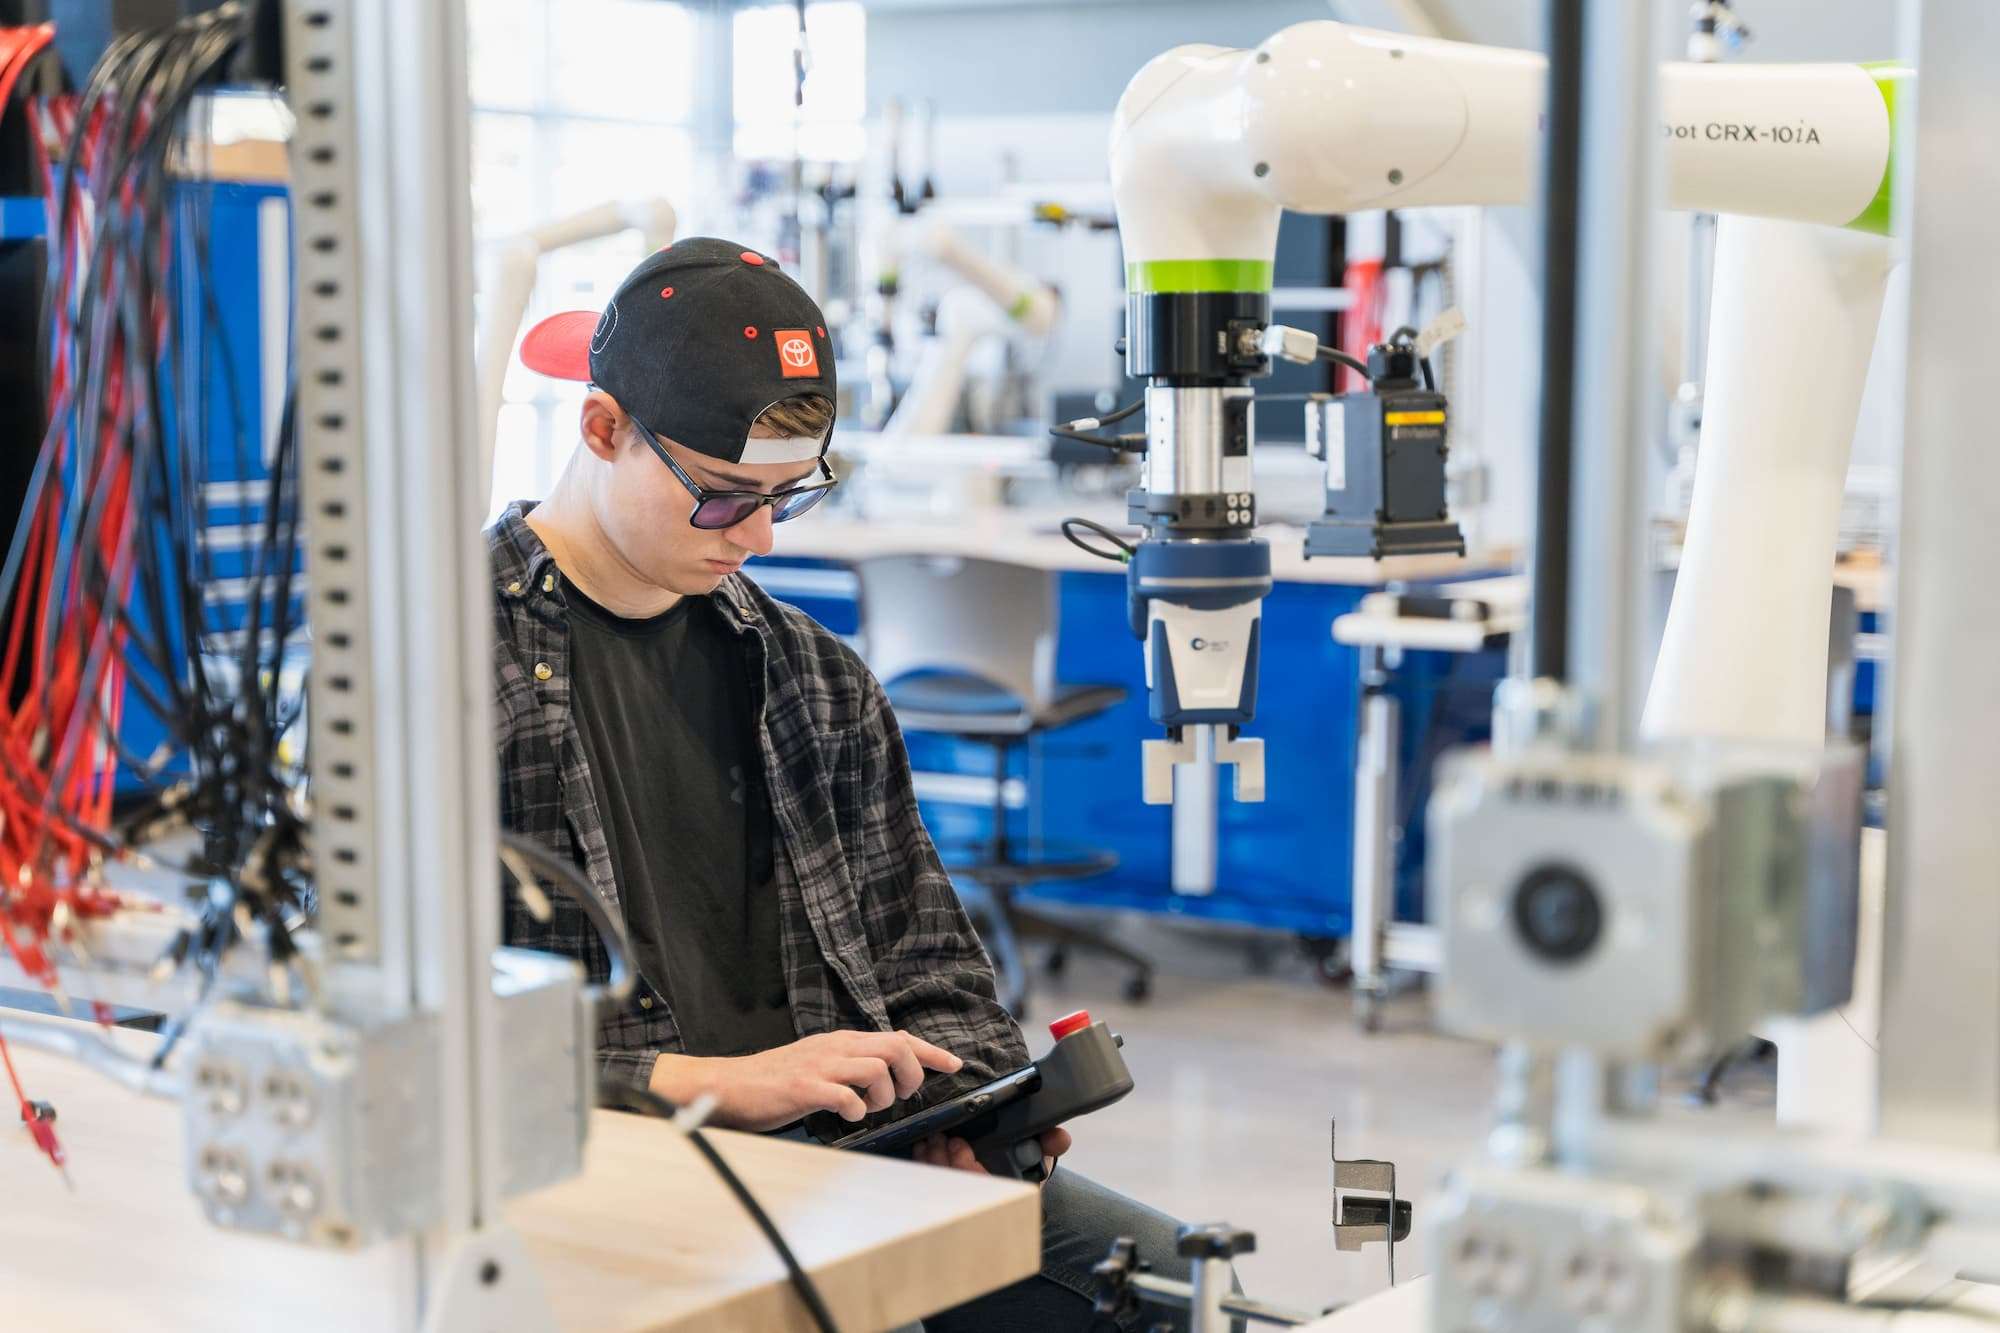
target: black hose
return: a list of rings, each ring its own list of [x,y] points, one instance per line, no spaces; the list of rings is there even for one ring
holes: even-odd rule
[[[518,881],[522,878],[509,857],[520,857],[532,873],[546,876],[559,891],[579,906],[603,943],[609,960],[609,978],[595,997],[600,1017],[614,1017],[633,990],[636,972],[633,953],[625,927],[604,902],[579,866],[525,835],[502,830],[503,864]]]

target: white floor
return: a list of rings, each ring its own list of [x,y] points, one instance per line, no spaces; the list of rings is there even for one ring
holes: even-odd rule
[[[1428,1270],[1423,1228],[1426,1204],[1446,1168],[1483,1139],[1493,1074],[1487,1049],[1433,1034],[1421,993],[1392,1002],[1381,1033],[1366,1036],[1352,1022],[1348,992],[1323,984],[1307,961],[1285,949],[1266,975],[1253,975],[1242,939],[1196,933],[1177,923],[1128,918],[1117,923],[1120,938],[1154,957],[1159,967],[1151,999],[1137,1006],[1122,997],[1123,970],[1080,954],[1059,980],[1036,975],[1028,1020],[1031,1050],[1047,1043],[1043,1022],[1076,1008],[1088,1008],[1123,1034],[1137,1088],[1125,1101],[1077,1122],[1071,1166],[1114,1188],[1190,1222],[1225,1221],[1255,1232],[1258,1251],[1238,1264],[1247,1295],[1309,1311],[1350,1302],[1387,1285],[1387,1258],[1381,1246],[1340,1254],[1332,1239],[1329,1120],[1338,1121],[1341,1156],[1389,1159],[1398,1167],[1399,1190],[1415,1202],[1417,1233],[1396,1249],[1397,1278],[1404,1280]]]

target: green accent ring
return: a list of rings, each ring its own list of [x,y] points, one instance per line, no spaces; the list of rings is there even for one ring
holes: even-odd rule
[[[1904,62],[1896,61],[1865,62],[1861,67],[1869,74],[1883,100],[1890,131],[1889,150],[1877,191],[1862,212],[1846,224],[1848,228],[1885,236],[1890,235],[1893,225],[1892,207],[1899,152],[1900,128],[1897,113],[1898,90],[1915,77],[1915,70]]]
[[[1273,263],[1269,260],[1225,259],[1163,260],[1131,262],[1125,267],[1128,294],[1226,292],[1268,292],[1272,287]]]

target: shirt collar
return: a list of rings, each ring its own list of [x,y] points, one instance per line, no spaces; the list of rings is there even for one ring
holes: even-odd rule
[[[516,501],[509,504],[491,530],[489,540],[496,557],[493,562],[497,595],[518,601],[539,592],[553,593],[560,587],[557,564],[539,536],[526,521],[527,514],[535,507],[535,501]],[[734,632],[742,633],[754,626],[761,616],[747,586],[747,577],[739,573],[724,578],[711,598],[725,614],[722,618]]]
[[[531,594],[543,580],[557,573],[553,558],[539,537],[526,521],[526,515],[535,506],[533,501],[517,501],[508,505],[490,532],[489,543],[494,555],[493,565],[496,591],[500,596],[518,600]]]

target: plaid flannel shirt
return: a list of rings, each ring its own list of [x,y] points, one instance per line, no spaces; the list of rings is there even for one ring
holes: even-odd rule
[[[849,646],[798,610],[779,603],[742,575],[731,575],[711,595],[756,662],[757,733],[777,841],[773,887],[780,897],[780,944],[795,1030],[802,1036],[837,1030],[908,1030],[965,1060],[958,1075],[929,1077],[920,1093],[868,1122],[888,1121],[1023,1066],[1029,1057],[1019,1028],[998,1002],[992,968],[920,819],[901,732],[879,684]],[[577,861],[613,912],[622,911],[607,838],[571,704],[568,620],[563,585],[550,554],[524,519],[530,505],[515,503],[487,533],[495,584],[495,657],[501,824]],[[659,978],[641,978],[622,1011],[599,1024],[600,1078],[645,1087],[659,1053],[681,1051],[681,1039]],[[509,891],[505,908],[506,942],[578,958],[595,981],[609,976],[609,956],[579,907],[551,891],[554,916],[542,924]],[[813,1124],[826,1137],[856,1128],[825,1116]]]

